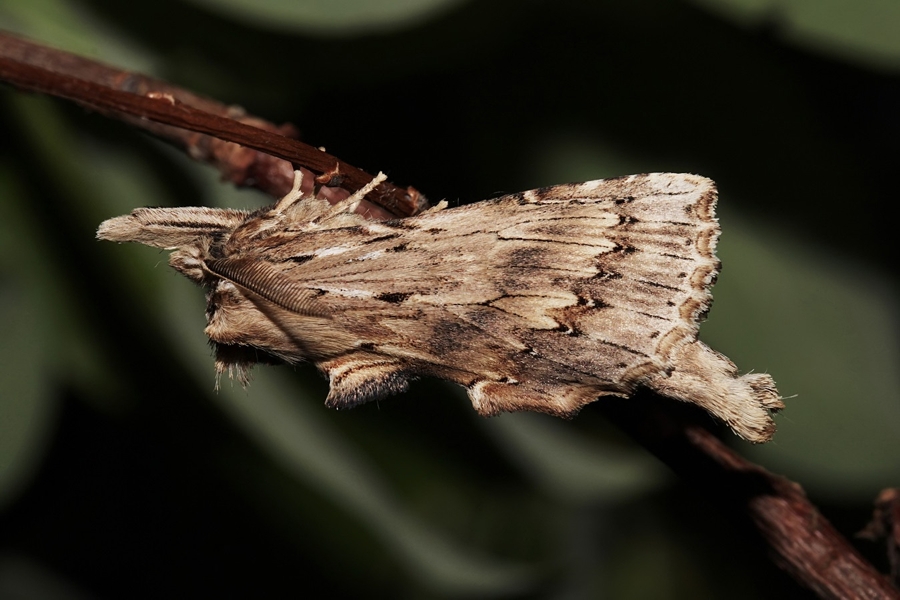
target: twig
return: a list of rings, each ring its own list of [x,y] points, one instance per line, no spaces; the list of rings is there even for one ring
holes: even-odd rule
[[[285,136],[293,130],[247,116],[243,112],[151,78],[118,70],[0,33],[0,78],[19,87],[69,99],[81,105],[131,123],[174,141],[194,156],[217,164],[229,180],[242,184],[253,183],[277,197],[289,190],[291,166],[273,156],[320,173],[319,182],[356,190],[373,177],[329,155]],[[899,599],[900,593],[846,541],[808,500],[799,485],[769,472],[732,451],[704,427],[698,413],[668,401],[663,403],[644,397],[621,402],[609,398],[598,403],[607,416],[678,473],[727,506],[740,507],[772,549],[776,563],[823,598],[846,599]],[[378,197],[395,214],[412,214],[421,208],[424,200],[413,188],[402,190],[384,185]],[[238,143],[254,151],[224,145],[220,140]]]
[[[667,400],[642,395],[626,401],[611,400],[598,402],[604,414],[681,476],[721,505],[734,507],[747,516],[770,547],[775,563],[822,598],[846,600],[898,599],[900,594],[830,523],[807,498],[800,485],[770,472],[738,455],[701,424],[705,418],[699,410]]]
[[[113,118],[124,120],[178,144],[193,157],[216,164],[225,178],[238,185],[254,185],[277,198],[283,196],[291,187],[293,166],[303,167],[318,175],[314,180],[321,185],[342,188],[346,193],[328,198],[336,201],[370,182],[373,176],[325,152],[286,136],[296,134],[292,126],[276,126],[264,120],[244,115],[241,109],[230,107],[145,76],[115,69],[89,60],[43,46],[0,32],[0,79],[23,89],[68,99],[82,106]],[[369,214],[376,218],[413,215],[428,205],[426,199],[412,187],[404,190],[385,182],[366,197],[386,210],[386,214]],[[313,178],[307,177],[311,189]]]
[[[891,578],[895,586],[900,586],[900,488],[888,488],[881,491],[875,501],[875,507],[872,520],[863,530],[858,533],[857,537],[874,541],[881,539],[885,541],[886,550],[891,570]]]

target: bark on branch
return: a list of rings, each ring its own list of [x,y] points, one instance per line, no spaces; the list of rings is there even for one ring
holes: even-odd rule
[[[900,599],[900,592],[857,551],[831,524],[808,499],[800,485],[747,460],[727,446],[702,424],[710,420],[698,409],[645,394],[626,401],[610,400],[596,403],[609,418],[713,502],[744,514],[767,543],[775,563],[823,599]]]
[[[325,187],[323,195],[331,201],[337,201],[370,182],[374,176],[323,151],[293,139],[297,132],[291,125],[277,126],[265,120],[246,115],[242,109],[217,102],[164,82],[146,76],[117,69],[74,55],[38,45],[0,31],[0,79],[21,89],[67,99],[86,108],[129,123],[162,137],[179,146],[194,158],[215,164],[226,179],[238,185],[254,185],[278,199],[290,190],[294,168],[303,168],[315,174],[315,182]],[[366,197],[383,209],[369,206],[368,215],[376,219],[412,215],[428,206],[426,199],[413,188],[401,189],[386,181]],[[306,177],[307,185],[311,190],[314,177]],[[328,188],[341,188],[345,193],[329,192]]]

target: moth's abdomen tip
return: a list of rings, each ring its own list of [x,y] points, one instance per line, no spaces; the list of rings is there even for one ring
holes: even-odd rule
[[[785,406],[772,378],[769,374],[754,373],[744,375],[736,378],[731,390],[732,394],[729,401],[734,403],[737,409],[737,418],[733,420],[727,420],[728,425],[740,436],[753,443],[764,443],[769,441],[773,438],[776,431],[776,426],[772,415],[782,410]]]
[[[771,379],[762,386],[757,385],[761,383],[753,375],[736,378],[721,403],[712,408],[702,405],[724,421],[739,436],[753,443],[765,443],[772,439],[776,431],[776,425],[772,415],[784,407]]]
[[[774,380],[770,375],[761,373],[743,375],[740,379],[745,381],[752,391],[754,398],[765,408],[773,412],[777,412],[785,408],[783,400],[776,387]]]
[[[761,443],[769,441],[775,433],[775,424],[771,414],[785,407],[770,375],[759,373],[738,376],[735,365],[725,357],[699,342],[693,342],[682,345],[672,358],[673,369],[659,373],[645,382],[647,386],[665,396],[695,404],[705,409],[724,422],[738,435],[753,443]]]
[[[754,399],[753,405],[749,403],[744,404],[738,413],[725,422],[735,433],[749,442],[756,444],[763,444],[775,438],[775,422],[769,410]]]

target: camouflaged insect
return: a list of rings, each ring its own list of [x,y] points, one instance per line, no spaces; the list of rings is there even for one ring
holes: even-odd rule
[[[97,234],[100,239],[135,242],[172,250],[170,265],[208,290],[207,334],[215,346],[217,373],[227,372],[246,382],[250,367],[257,362],[313,362],[331,380],[327,404],[340,409],[404,390],[410,378],[433,375],[465,386],[476,410],[483,416],[524,409],[568,417],[603,395],[628,396],[641,387],[703,407],[751,442],[768,441],[775,431],[770,412],[784,407],[770,375],[758,373],[739,375],[733,363],[698,340],[698,326],[711,304],[710,288],[720,268],[714,251],[720,230],[715,216],[716,190],[712,180],[689,174],[654,173],[543,188],[449,209],[445,202],[417,216],[376,223],[353,213],[358,203],[384,176],[335,206],[300,193],[298,172],[293,191],[272,207],[254,212],[206,208],[144,208],[102,223]]]

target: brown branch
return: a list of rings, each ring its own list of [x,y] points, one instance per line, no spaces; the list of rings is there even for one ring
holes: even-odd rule
[[[0,79],[22,89],[67,99],[96,112],[131,123],[179,145],[193,157],[215,164],[227,179],[238,185],[253,185],[275,197],[282,197],[291,187],[293,167],[304,168],[318,175],[316,182],[326,187],[337,187],[346,191],[342,194],[323,193],[334,202],[372,181],[373,176],[323,151],[288,137],[297,134],[291,125],[280,127],[261,119],[244,115],[242,110],[207,99],[167,83],[141,75],[120,70],[0,32]],[[367,196],[368,200],[384,208],[386,213],[370,208],[369,215],[378,218],[413,215],[427,206],[427,201],[413,188],[401,189],[386,181]],[[307,188],[313,188],[312,177],[307,177]]]
[[[891,578],[895,586],[900,586],[900,488],[886,488],[880,492],[875,501],[875,508],[871,522],[861,531],[856,535],[861,538],[875,541],[883,539],[885,543],[888,558],[891,569]]]
[[[836,599],[899,599],[900,592],[859,553],[830,523],[809,500],[799,485],[741,457],[701,424],[707,418],[696,408],[674,403],[670,400],[641,395],[626,401],[610,399],[597,402],[604,414],[676,472],[721,506],[731,506],[747,516],[769,546],[775,563],[822,598]]]
[[[294,134],[292,128],[276,126],[261,119],[244,116],[241,111],[142,75],[125,72],[0,33],[0,78],[19,87],[69,99],[88,108],[131,123],[177,143],[193,156],[217,164],[227,179],[243,185],[254,184],[277,197],[290,187],[291,163],[320,173],[319,183],[339,185],[352,192],[371,180],[371,176],[325,153],[287,137]],[[720,505],[736,507],[749,518],[771,549],[776,563],[823,598],[860,599],[898,599],[900,595],[831,525],[808,500],[800,486],[742,458],[700,424],[704,421],[696,410],[667,401],[641,396],[625,401],[607,399],[597,404],[611,419],[685,479],[694,483]],[[423,198],[412,188],[401,190],[386,185],[379,188],[379,196],[394,214],[412,214],[423,207]]]

